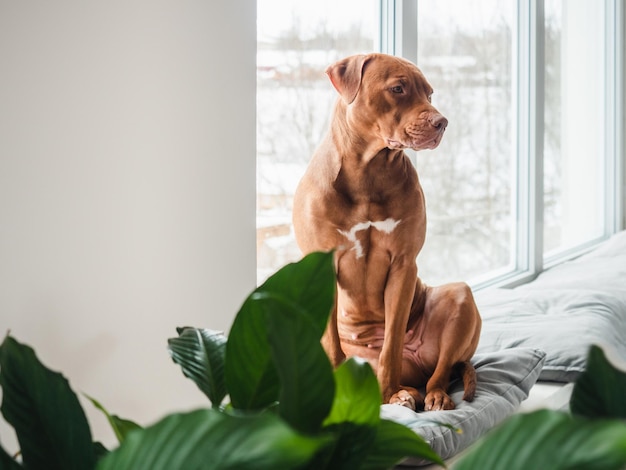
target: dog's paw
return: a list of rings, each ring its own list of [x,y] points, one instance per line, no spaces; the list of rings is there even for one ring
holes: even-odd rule
[[[455,404],[446,392],[438,388],[438,390],[434,390],[427,393],[424,402],[424,410],[427,411],[452,410],[455,408]]]
[[[394,394],[389,401],[390,404],[394,404],[407,407],[412,410],[416,410],[416,402],[414,398],[408,391],[404,390],[400,390],[400,391]]]
[[[422,396],[418,390],[411,387],[404,387],[392,396],[388,402],[391,404],[395,404],[406,407],[414,411],[418,411],[424,409],[424,400]]]

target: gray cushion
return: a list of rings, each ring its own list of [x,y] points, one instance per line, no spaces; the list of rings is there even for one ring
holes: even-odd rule
[[[422,436],[442,458],[447,459],[458,453],[514,412],[522,401],[527,398],[530,388],[535,384],[545,359],[545,354],[539,350],[528,348],[514,348],[501,351],[476,355],[472,360],[477,372],[477,388],[474,402],[466,402],[462,400],[463,390],[462,384],[458,381],[452,384],[450,395],[456,404],[456,409],[448,411],[415,412],[398,405],[382,405],[380,417],[404,424]],[[462,434],[445,427],[432,425],[431,421],[444,422],[462,430]],[[411,465],[422,465],[430,462],[409,459],[404,463]]]
[[[488,303],[483,297],[480,304],[483,325],[478,351],[482,353],[514,347],[530,347],[545,350],[547,357],[539,380],[565,382],[573,382],[584,369],[589,348],[593,344],[600,345],[622,357],[626,357],[626,344],[623,340],[626,330],[626,304],[615,296],[602,292],[581,289],[575,290],[562,288],[547,290],[518,290],[506,292],[492,292]]]
[[[546,361],[539,380],[566,382],[574,381],[584,368],[589,347],[593,344],[598,345],[617,356],[626,359],[626,343],[623,339],[626,334],[626,232],[620,232],[591,252],[572,261],[558,265],[544,272],[534,281],[514,289],[488,289],[476,293],[476,299],[483,321],[481,337],[477,352],[482,353],[513,347],[528,347],[540,349],[546,352]]]

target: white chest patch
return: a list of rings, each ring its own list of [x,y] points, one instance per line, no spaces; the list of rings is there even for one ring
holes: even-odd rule
[[[348,231],[338,229],[339,233],[346,237],[348,241],[353,243],[352,251],[353,249],[356,253],[356,259],[363,257],[363,248],[361,243],[356,234],[361,231],[366,230],[372,227],[379,231],[388,234],[392,233],[397,226],[402,221],[389,218],[385,220],[373,222],[372,221],[362,222],[355,225]]]

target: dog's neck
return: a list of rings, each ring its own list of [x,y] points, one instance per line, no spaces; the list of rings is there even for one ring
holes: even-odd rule
[[[373,160],[377,158],[391,159],[404,156],[404,152],[399,149],[389,149],[383,139],[367,139],[362,136],[367,135],[372,135],[368,128],[374,124],[368,123],[358,122],[354,116],[349,116],[348,106],[342,99],[338,99],[334,109],[333,121],[336,125],[331,127],[328,135],[338,150],[342,160],[341,165],[348,165],[356,168],[366,166]],[[365,127],[368,132],[363,132]]]
[[[404,182],[408,185],[413,185],[417,176],[414,168],[405,153],[400,149],[390,149],[384,145],[384,141],[369,143],[361,137],[363,133],[352,127],[346,117],[345,104],[341,102],[336,105],[334,120],[335,125],[331,127],[321,148],[321,153],[331,159],[325,159],[325,164],[332,175],[328,181],[333,189],[354,203],[380,203],[388,199],[390,194],[403,190],[403,184],[389,185],[389,181]],[[331,148],[336,151],[325,151]]]

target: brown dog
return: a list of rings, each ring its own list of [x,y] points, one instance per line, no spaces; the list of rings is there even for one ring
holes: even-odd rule
[[[406,60],[382,54],[350,56],[330,66],[326,71],[339,95],[329,131],[313,157],[294,197],[294,225],[297,242],[304,253],[336,249],[337,300],[322,342],[335,367],[348,356],[359,356],[369,361],[376,372],[385,402],[434,410],[455,408],[447,392],[452,373],[462,375],[465,388],[464,400],[472,400],[475,392],[475,371],[470,362],[478,343],[481,321],[469,287],[463,283],[426,287],[417,276],[416,258],[424,243],[426,224],[425,201],[416,171],[402,149],[433,149],[438,146],[448,122],[431,104],[432,89],[418,68]],[[415,387],[425,386],[427,395],[423,399]]]

